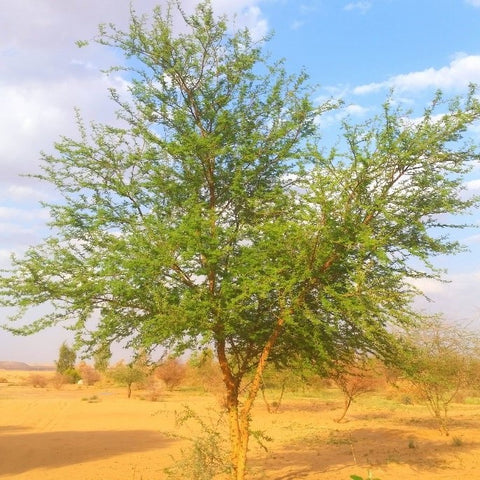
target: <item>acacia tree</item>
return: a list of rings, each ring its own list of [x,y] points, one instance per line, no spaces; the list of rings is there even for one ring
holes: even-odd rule
[[[363,359],[357,357],[347,363],[335,363],[329,369],[328,376],[342,392],[344,399],[344,404],[343,409],[339,417],[335,421],[339,423],[344,419],[354,399],[363,394],[373,391],[379,384],[379,375],[375,371],[375,366],[371,359]]]
[[[77,355],[74,349],[70,348],[64,341],[59,350],[59,358],[55,363],[57,372],[61,374],[66,374],[70,371],[71,373],[75,368],[75,363]]]
[[[322,155],[317,144],[318,116],[334,105],[314,106],[306,74],[287,75],[281,62],[270,64],[247,30],[228,33],[226,18],[215,18],[209,2],[201,2],[192,16],[181,14],[185,24],[180,35],[174,32],[171,12],[157,8],[149,21],[133,14],[128,32],[112,26],[101,28],[97,41],[125,53],[131,91],[127,99],[112,91],[123,126],[92,124],[88,128],[79,120],[79,139],[63,138],[56,146],[56,155],[44,155],[42,179],[53,184],[64,199],[50,206],[52,236],[30,250],[2,275],[0,294],[3,305],[19,307],[18,319],[31,307],[50,302],[54,310],[26,327],[10,330],[27,334],[60,322],[71,323],[80,342],[90,349],[122,339],[136,349],[170,348],[174,354],[212,344],[223,376],[230,429],[232,479],[245,477],[251,410],[268,360],[286,363],[293,352],[321,363],[354,350],[387,352],[391,326],[409,324],[415,317],[408,303],[417,291],[407,282],[413,277],[437,276],[428,261],[432,254],[457,252],[459,246],[443,236],[435,237],[433,227],[446,227],[440,215],[461,213],[476,203],[459,195],[462,176],[476,157],[474,149],[459,143],[462,132],[480,115],[473,91],[437,115],[444,107],[439,94],[420,120],[405,123],[405,112],[395,111],[387,101],[382,115],[361,126],[344,125],[345,152]],[[246,375],[250,380],[245,391],[240,390]],[[92,330],[92,317],[98,321]]]
[[[475,384],[478,377],[477,371],[478,363],[478,339],[475,333],[438,320],[433,320],[419,328],[411,330],[403,341],[404,346],[401,357],[397,363],[404,375],[413,385],[437,422],[441,434],[449,435],[449,422],[448,411],[451,403],[462,388]]]
[[[133,384],[144,382],[148,375],[145,365],[141,362],[133,361],[127,364],[122,361],[120,361],[107,371],[108,375],[116,382],[127,387],[127,396],[130,400],[131,397]]]
[[[106,371],[109,365],[110,360],[112,355],[111,356],[110,345],[108,344],[102,344],[95,349],[92,355],[94,362],[94,366],[95,370],[102,373]]]

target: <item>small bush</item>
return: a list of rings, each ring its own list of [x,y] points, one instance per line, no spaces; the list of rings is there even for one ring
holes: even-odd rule
[[[44,388],[47,386],[48,382],[47,378],[43,375],[36,373],[29,375],[28,380],[28,384],[34,387],[35,388]]]
[[[353,480],[381,480],[378,478],[374,478],[372,475],[372,473],[369,469],[368,471],[368,476],[366,477],[365,478],[357,475],[352,475],[349,477]]]
[[[65,383],[76,384],[80,379],[81,381],[81,376],[79,372],[75,369],[74,368],[70,368],[64,371],[63,375],[65,379]]]
[[[61,389],[63,386],[64,385],[68,383],[68,381],[66,377],[64,375],[57,372],[53,378],[52,381],[53,386],[57,389]]]
[[[95,370],[92,366],[88,365],[84,362],[83,362],[78,365],[77,369],[82,380],[84,384],[90,386],[94,384],[99,381],[101,377],[100,373]]]
[[[169,358],[163,363],[155,369],[155,375],[164,382],[168,390],[172,391],[173,390],[182,384],[186,376],[186,366],[178,361],[178,359],[174,358]]]
[[[464,445],[463,439],[455,436],[456,437],[452,437],[452,442],[451,440],[452,445],[456,447],[460,447]]]
[[[202,433],[198,436],[189,439],[191,442],[191,447],[188,452],[182,451],[182,457],[171,467],[164,470],[169,480],[212,480],[220,475],[227,475],[231,473],[231,465],[228,459],[228,452],[225,446],[228,444],[223,417],[219,417],[215,420],[202,418],[187,407],[181,415],[177,415],[177,425],[180,426],[192,420],[197,423],[201,428]]]

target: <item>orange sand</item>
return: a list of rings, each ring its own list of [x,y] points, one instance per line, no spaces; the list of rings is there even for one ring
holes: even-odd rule
[[[59,390],[0,384],[0,478],[16,480],[157,480],[167,479],[164,470],[190,443],[176,435],[187,436],[193,434],[187,426],[177,427],[174,415],[188,405],[201,415],[212,417],[219,408],[215,397],[184,392],[163,393],[157,402],[140,399],[142,392],[135,392],[132,399],[127,399],[125,389],[113,388],[66,386]],[[263,431],[273,439],[267,446],[267,453],[253,440],[249,455],[249,480],[294,480],[298,479],[349,480],[351,473],[367,477],[369,468],[380,480],[399,479],[441,479],[448,480],[480,478],[480,405],[455,404],[451,411],[451,433],[449,437],[440,436],[425,407],[421,405],[405,405],[375,397],[362,397],[352,406],[345,423],[337,424],[332,420],[340,413],[341,397],[334,395],[330,401],[289,396],[283,402],[279,413],[269,415],[262,400],[258,399],[253,416],[253,429]],[[0,377],[10,377],[12,372],[0,371]]]

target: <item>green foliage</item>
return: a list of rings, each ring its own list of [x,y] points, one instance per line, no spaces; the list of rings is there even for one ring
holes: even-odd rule
[[[194,480],[212,480],[221,474],[227,474],[232,472],[232,466],[229,461],[228,449],[226,447],[228,440],[225,434],[225,423],[222,416],[217,416],[216,419],[208,418],[206,419],[201,417],[187,406],[183,411],[177,415],[176,422],[179,427],[193,421],[200,427],[201,434],[195,436],[189,439],[191,443],[191,448],[187,451],[182,451],[182,457],[176,460],[175,464],[166,470],[167,478],[174,480],[182,480],[187,478]]]
[[[16,259],[0,281],[1,304],[19,307],[20,318],[28,308],[51,301],[56,309],[28,326],[11,329],[24,335],[75,316],[78,339],[91,348],[124,338],[132,345],[149,349],[161,345],[181,350],[212,340],[229,385],[238,384],[243,375],[256,367],[263,353],[278,361],[287,361],[291,352],[299,350],[320,364],[352,350],[367,350],[388,356],[392,340],[390,324],[409,325],[415,314],[408,305],[416,292],[409,279],[439,276],[428,260],[432,255],[458,252],[460,246],[443,235],[445,214],[461,214],[477,203],[460,195],[461,181],[477,157],[474,147],[461,142],[464,130],[480,116],[474,88],[468,95],[447,104],[439,93],[420,119],[408,119],[408,114],[387,101],[380,116],[358,125],[343,124],[344,149],[323,154],[317,142],[318,116],[336,105],[314,106],[305,74],[287,75],[281,63],[269,64],[246,30],[229,35],[225,19],[216,19],[208,2],[203,2],[193,16],[184,18],[187,34],[175,35],[169,14],[157,8],[150,23],[133,15],[129,31],[102,28],[97,41],[123,51],[132,81],[129,101],[112,90],[112,99],[118,104],[121,127],[93,123],[88,129],[79,118],[79,139],[63,138],[56,145],[56,155],[44,155],[42,179],[54,185],[63,200],[49,206],[54,235]],[[97,312],[101,315],[95,331],[86,328],[86,322]]]
[[[56,369],[58,373],[65,375],[69,375],[75,370],[76,352],[71,348],[64,342],[61,346],[59,350],[59,357],[56,362]]]
[[[108,344],[99,345],[96,349],[93,354],[94,366],[95,370],[99,372],[104,372],[107,370],[111,356],[110,345]]]
[[[331,101],[318,106],[305,72],[290,75],[281,61],[271,63],[247,30],[230,32],[225,18],[216,18],[209,2],[204,0],[189,17],[173,2],[166,9],[156,8],[150,20],[133,14],[126,32],[112,25],[100,29],[97,41],[125,55],[124,64],[111,70],[127,72],[130,88],[126,99],[113,89],[110,96],[118,106],[118,122],[113,125],[78,122],[78,137],[61,137],[54,154],[43,154],[41,179],[54,186],[62,200],[48,205],[53,235],[25,252],[0,278],[0,305],[19,308],[13,320],[21,319],[29,309],[47,303],[54,307],[51,312],[22,327],[8,327],[17,334],[28,334],[64,321],[77,332],[77,342],[89,349],[122,340],[137,350],[162,346],[176,353],[212,344],[227,391],[227,406],[232,412],[232,436],[247,436],[250,411],[268,358],[280,365],[288,364],[293,351],[321,367],[359,350],[387,357],[392,354],[392,326],[403,328],[418,319],[410,304],[417,292],[410,280],[440,277],[429,261],[433,255],[457,253],[461,247],[445,235],[446,217],[464,213],[479,201],[460,195],[463,178],[478,158],[475,146],[461,140],[465,131],[480,115],[476,90],[447,104],[439,93],[418,119],[387,100],[380,115],[359,125],[344,123],[341,133],[344,148],[325,153],[320,142],[320,115],[340,105]],[[252,381],[239,411],[242,379],[253,371]],[[180,29],[174,28],[171,8],[179,8],[184,23]],[[232,444],[242,446],[234,455],[241,459],[249,441],[232,438]]]
[[[365,477],[365,478],[358,475],[351,475],[350,478],[352,480],[381,480],[378,478],[374,478],[372,475],[372,473],[369,469],[368,471],[368,477]]]
[[[107,371],[108,376],[118,384],[127,386],[127,395],[130,399],[132,392],[132,386],[136,383],[141,383],[145,381],[148,375],[147,368],[143,363],[136,361],[126,364],[122,360]]]
[[[79,372],[74,368],[68,368],[62,372],[61,375],[63,378],[65,383],[75,384],[79,382],[82,378]]]

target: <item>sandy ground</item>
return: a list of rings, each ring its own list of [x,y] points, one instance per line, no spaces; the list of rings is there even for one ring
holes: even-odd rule
[[[64,387],[60,390],[0,384],[0,478],[22,480],[157,480],[168,478],[163,471],[190,443],[175,435],[188,436],[195,434],[196,423],[181,427],[176,424],[176,413],[189,406],[209,421],[215,419],[219,404],[214,397],[185,392],[163,393],[157,402],[142,399],[142,392],[135,392],[132,399],[127,399],[125,390],[111,387]],[[273,438],[265,452],[254,440],[250,448],[249,478],[257,480],[294,480],[298,479],[349,480],[351,473],[368,477],[368,471],[381,480],[396,479],[480,479],[480,405],[454,404],[451,410],[452,423],[450,437],[440,436],[425,407],[418,405],[404,405],[397,401],[370,395],[361,398],[353,405],[345,423],[337,424],[332,420],[340,413],[341,397],[334,392],[329,392],[323,399],[287,395],[278,414],[269,414],[260,398],[253,414],[253,429],[263,431]],[[11,372],[0,372],[0,378],[12,376]]]

